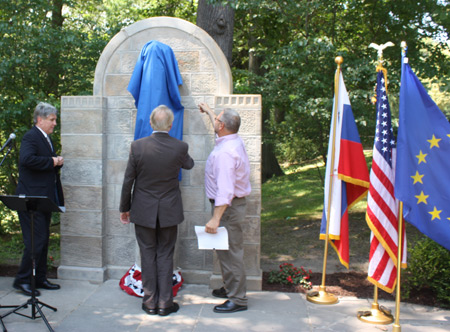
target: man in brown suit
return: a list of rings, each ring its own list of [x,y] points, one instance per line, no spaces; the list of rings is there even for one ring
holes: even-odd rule
[[[154,109],[150,117],[150,124],[154,131],[150,136],[137,140],[132,143],[127,167],[125,172],[120,204],[120,219],[123,224],[134,223],[136,236],[140,248],[142,271],[142,278],[144,293],[142,308],[147,314],[165,316],[178,311],[179,305],[173,301],[172,285],[174,249],[177,237],[177,227],[184,219],[182,202],[178,176],[181,168],[190,169],[194,166],[194,162],[188,153],[188,144],[170,136],[168,132],[172,126],[174,116],[172,112],[167,106],[161,105]]]

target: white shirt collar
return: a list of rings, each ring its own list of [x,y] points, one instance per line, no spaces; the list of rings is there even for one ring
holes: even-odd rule
[[[48,134],[44,132],[41,128],[36,125],[35,124],[36,128],[38,128],[40,130],[45,137],[46,139],[48,136]]]

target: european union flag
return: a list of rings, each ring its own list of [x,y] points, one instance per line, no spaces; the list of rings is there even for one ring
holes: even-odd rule
[[[402,67],[402,71],[400,95],[400,107],[397,149],[397,165],[395,181],[395,196],[404,204],[403,213],[405,220],[417,227],[420,231],[441,245],[450,250],[450,124],[444,115],[428,94],[423,86],[411,69],[408,63],[404,61]]]

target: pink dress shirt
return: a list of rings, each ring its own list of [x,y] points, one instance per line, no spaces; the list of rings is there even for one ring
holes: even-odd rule
[[[242,139],[236,134],[232,134],[216,138],[215,147],[207,159],[205,173],[205,184],[206,194],[209,199],[215,200],[215,206],[230,205],[234,197],[244,197],[249,195],[251,191],[250,178],[250,166],[247,153]]]

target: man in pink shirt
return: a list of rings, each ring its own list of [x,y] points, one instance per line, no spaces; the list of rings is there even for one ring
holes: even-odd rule
[[[241,120],[239,115],[235,110],[227,109],[221,112],[217,117],[207,104],[199,103],[200,112],[208,115],[213,125],[216,136],[215,146],[207,160],[205,171],[205,184],[206,194],[212,204],[212,217],[205,226],[206,233],[216,233],[219,226],[223,226],[228,230],[229,244],[229,250],[220,250],[216,251],[220,263],[224,285],[219,289],[213,290],[212,295],[216,297],[229,299],[222,304],[214,307],[214,312],[221,313],[229,313],[247,310],[246,279],[244,262],[243,233],[242,228],[246,211],[246,197],[251,193],[250,178],[250,165],[243,141],[237,133],[239,129]]]

